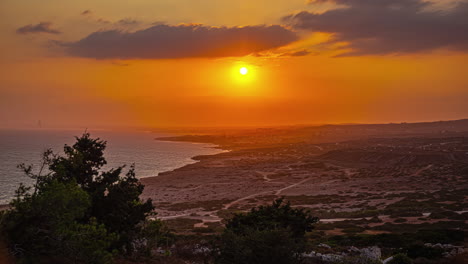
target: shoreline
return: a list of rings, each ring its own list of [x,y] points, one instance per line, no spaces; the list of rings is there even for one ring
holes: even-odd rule
[[[460,164],[468,164],[468,158],[461,150],[468,149],[468,130],[439,133],[434,131],[418,136],[412,131],[396,134],[393,129],[387,133],[359,128],[351,127],[348,130],[332,131],[289,130],[259,131],[242,134],[193,136],[195,135],[153,139],[158,141],[185,142],[200,144],[211,144],[213,148],[222,149],[220,153],[194,156],[190,158],[195,162],[152,176],[139,179],[145,188],[139,199],[152,199],[158,218],[170,221],[181,219],[194,227],[216,227],[233,213],[246,211],[260,205],[270,204],[273,200],[283,197],[293,206],[307,209],[326,221],[335,219],[357,219],[390,214],[392,218],[383,218],[374,223],[374,219],[368,220],[369,226],[363,227],[371,230],[389,230],[399,223],[433,225],[441,221],[426,215],[416,217],[405,215],[404,210],[395,214],[395,210],[400,210],[400,200],[413,201],[416,196],[428,199],[435,207],[450,211],[466,211],[459,199],[446,207],[438,204],[446,201],[442,194],[434,198],[434,193],[451,193],[455,198],[463,194],[462,188],[468,184],[465,178],[459,176]],[[439,175],[441,170],[448,173],[434,179],[433,174]],[[457,216],[449,220],[458,225]],[[401,163],[404,159],[412,162]]]
[[[204,156],[209,156],[221,154],[229,151],[229,150],[222,148],[218,145],[210,142],[189,142],[185,141],[165,140],[160,139],[153,136],[151,140],[155,140],[167,143],[182,144],[186,144],[203,145],[196,148],[200,148],[199,153],[205,153],[202,149],[208,149],[212,154],[202,154],[192,153],[193,156],[187,155],[182,159],[180,159],[180,164],[173,164],[176,166],[164,166],[170,168],[163,169],[165,168],[159,169],[154,175],[149,173],[142,177],[138,177],[139,180],[149,178],[158,177],[162,174],[168,173],[181,168],[187,166],[198,163],[202,160]],[[4,203],[0,203],[0,211],[3,211],[9,208],[9,202],[14,198],[13,196],[9,199],[5,199]],[[58,131],[61,132],[61,130]]]
[[[204,144],[210,144],[213,146],[207,146],[207,148],[218,149],[222,151],[219,153],[204,155],[196,155],[190,158],[193,162],[174,168],[175,169],[160,172],[156,175],[143,177],[139,177],[140,182],[153,178],[161,177],[162,175],[169,174],[181,169],[197,164],[201,162],[206,158],[211,158],[218,155],[231,152],[232,150],[227,149],[219,145],[213,143],[201,142],[178,141],[174,140],[163,140],[163,138],[156,138],[155,140],[167,142],[177,143],[181,143]],[[0,212],[6,210],[10,208],[10,206],[7,202],[6,204],[0,204]]]
[[[336,136],[336,132],[311,134],[308,130],[299,134],[298,130],[288,131],[281,130],[266,133],[262,131],[256,133],[228,135],[198,136],[186,136],[158,139],[163,140],[216,144],[222,149],[229,151],[212,155],[205,155],[193,158],[200,161],[174,170],[162,173],[158,176],[140,179],[145,186],[141,199],[151,198],[156,208],[157,217],[169,221],[180,219],[197,227],[211,227],[221,225],[221,220],[227,218],[234,213],[247,211],[256,206],[269,204],[275,199],[284,197],[294,206],[310,210],[323,219],[323,223],[334,223],[336,219],[347,221],[353,219],[365,219],[376,216],[387,216],[394,206],[398,206],[400,200],[411,200],[417,195],[439,202],[446,202],[441,198],[433,198],[432,193],[450,191],[459,196],[466,183],[463,178],[457,177],[455,182],[445,181],[446,175],[435,181],[431,175],[441,170],[445,171],[444,166],[457,166],[458,162],[468,163],[468,158],[460,154],[454,155],[446,154],[453,153],[452,148],[464,148],[463,138],[468,132],[438,133],[433,132],[417,136],[411,130],[403,134],[385,133],[377,138],[373,130],[362,133],[361,127],[355,134],[342,131]],[[424,215],[413,217],[391,213],[391,217],[382,217],[379,223],[370,223],[376,219],[366,220],[369,224],[367,229],[375,231],[388,231],[400,222],[393,222],[397,219],[404,223],[418,225],[436,225],[440,220]],[[456,201],[456,210],[444,209],[451,211],[465,211],[461,203]],[[414,160],[410,163],[400,163],[400,160]],[[435,147],[428,150],[428,143]],[[427,182],[421,186],[420,181]],[[445,143],[453,142],[454,146]],[[326,232],[342,232],[336,230]],[[456,216],[452,221],[457,221]]]
[[[162,174],[164,174],[172,172],[190,165],[196,164],[200,162],[205,158],[203,157],[210,157],[230,152],[232,151],[214,143],[204,142],[195,142],[185,141],[169,140],[165,140],[165,137],[161,138],[155,138],[154,140],[165,142],[176,143],[188,143],[200,145],[203,145],[210,144],[214,146],[207,146],[206,148],[216,149],[221,150],[221,152],[213,154],[197,155],[190,157],[190,161],[191,160],[195,161],[191,163],[188,163],[179,167],[173,168],[175,169],[159,172],[157,175],[141,177],[137,178],[140,179],[138,180],[151,178],[158,177]]]

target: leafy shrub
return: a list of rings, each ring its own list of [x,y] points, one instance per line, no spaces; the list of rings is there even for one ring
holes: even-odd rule
[[[47,263],[108,263],[116,251],[130,254],[133,249],[133,244],[141,235],[142,223],[154,208],[150,199],[144,202],[139,197],[144,187],[136,178],[133,165],[125,175],[121,176],[124,166],[102,172],[102,167],[107,163],[103,155],[107,143],[99,139],[93,139],[86,133],[77,139],[73,146],[64,146],[64,156],[60,156],[49,150],[44,153],[40,171],[37,175],[32,172],[32,166],[19,165],[27,175],[36,180],[32,189],[21,185],[16,193],[16,198],[10,203],[11,209],[2,214],[0,227],[10,245],[25,263],[40,263],[43,259]],[[47,174],[42,175],[41,172],[48,170]]]
[[[337,262],[334,262],[334,264],[380,264],[382,263],[380,260],[367,258],[360,256],[351,256],[349,257],[345,257],[341,260]]]
[[[243,214],[237,214],[226,224],[226,228],[221,237],[219,248],[219,254],[216,259],[216,263],[231,264],[241,263],[245,264],[264,263],[278,264],[285,263],[298,263],[300,260],[300,253],[305,251],[306,243],[305,233],[313,229],[312,225],[318,221],[318,219],[309,215],[304,209],[292,209],[289,203],[283,203],[283,199],[278,199],[269,206],[261,206],[257,208],[253,208],[249,213]]]
[[[445,218],[449,219],[458,220],[462,220],[466,219],[466,216],[464,216],[455,212],[449,211],[443,211],[441,212],[434,212],[430,214],[429,218],[434,219],[445,219]]]
[[[362,247],[375,246],[391,248],[395,248],[408,247],[415,244],[434,243],[456,244],[463,243],[464,239],[466,236],[466,232],[455,230],[443,229],[445,230],[420,230],[414,233],[407,233],[399,234],[395,233],[391,234],[383,234],[371,235],[367,234],[347,235],[339,235],[330,237],[328,240],[321,242],[331,245],[331,244],[339,246],[351,246]]]
[[[349,234],[358,233],[364,232],[365,230],[365,228],[358,226],[352,226],[354,227],[349,227],[342,230],[342,232]]]
[[[413,262],[407,255],[403,254],[398,254],[394,256],[393,256],[392,260],[389,261],[388,264],[412,264]]]
[[[2,228],[7,235],[9,242],[15,244],[15,253],[23,256],[26,263],[37,263],[36,257],[41,256],[47,259],[56,258],[71,259],[76,262],[91,263],[108,263],[111,257],[110,245],[117,241],[117,236],[108,232],[102,224],[98,224],[94,218],[84,219],[84,216],[89,209],[91,203],[89,195],[75,184],[66,184],[53,180],[32,195],[27,194],[28,189],[22,186],[18,189],[16,198],[12,201],[11,205],[14,209],[5,213],[2,219]]]
[[[434,259],[441,258],[444,251],[443,249],[439,248],[433,248],[418,244],[414,244],[416,245],[412,245],[407,248],[407,254],[410,258],[414,259],[419,258]]]

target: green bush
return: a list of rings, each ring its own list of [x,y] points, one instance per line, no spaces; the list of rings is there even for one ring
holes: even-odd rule
[[[446,229],[444,230],[420,230],[414,233],[406,233],[400,234],[396,233],[390,234],[383,234],[371,235],[367,234],[347,235],[343,235],[331,236],[328,240],[320,241],[329,245],[333,244],[339,246],[352,246],[361,247],[376,246],[390,248],[407,248],[412,245],[417,244],[431,243],[462,244],[467,233],[459,230],[452,230]]]
[[[15,198],[10,204],[12,209],[2,213],[0,225],[1,231],[15,254],[20,257],[20,261],[28,263],[88,263],[108,263],[117,251],[130,254],[134,248],[134,242],[141,238],[142,224],[154,209],[151,200],[141,201],[139,197],[144,187],[136,178],[133,165],[125,175],[121,176],[124,166],[106,171],[102,171],[102,167],[107,163],[103,155],[107,143],[99,139],[93,139],[86,133],[77,139],[73,146],[64,146],[64,156],[58,155],[49,150],[44,153],[42,165],[39,174],[34,174],[31,166],[20,165],[26,174],[36,180],[33,189],[20,185]],[[48,170],[43,176],[40,172]]]
[[[417,244],[409,246],[406,250],[407,250],[407,254],[410,258],[414,259],[418,258],[435,259],[441,258],[444,251],[443,249],[439,248],[433,248],[418,244]]]
[[[365,231],[365,228],[358,226],[352,226],[354,227],[349,227],[342,230],[343,233],[350,234],[360,233]]]
[[[97,223],[95,218],[85,219],[84,217],[91,204],[90,196],[75,184],[66,184],[53,180],[32,195],[27,194],[27,189],[23,185],[18,189],[16,198],[11,203],[14,209],[6,212],[2,219],[2,229],[7,235],[8,241],[15,246],[15,253],[23,257],[22,262],[33,263],[39,262],[36,258],[40,256],[49,262],[53,259],[69,259],[79,263],[108,263],[112,256],[110,245],[118,240],[116,234],[108,233],[104,226]]]
[[[455,220],[462,220],[466,219],[466,216],[464,216],[455,212],[449,211],[444,211],[440,212],[434,212],[430,214],[429,218],[434,219],[446,219],[444,218]]]
[[[219,254],[216,258],[216,263],[229,264],[241,264],[268,263],[272,264],[293,263],[300,263],[300,253],[305,251],[306,247],[306,240],[305,236],[306,232],[311,231],[318,219],[309,215],[302,209],[292,209],[289,203],[283,203],[283,199],[278,199],[269,206],[261,206],[257,208],[253,208],[249,213],[243,214],[237,214],[226,224],[226,228],[220,239]]]
[[[413,262],[407,255],[403,254],[398,254],[394,256],[393,256],[392,260],[389,261],[388,264],[412,264]]]
[[[151,250],[155,249],[158,247],[163,247],[167,248],[174,243],[175,237],[173,233],[169,231],[168,227],[163,221],[159,220],[146,220],[143,224],[140,230],[139,238],[140,240],[138,245],[135,245],[137,252],[144,256],[151,256]]]
[[[333,262],[333,264],[379,264],[383,263],[379,260],[375,259],[371,259],[359,256],[353,256],[349,257],[345,257],[341,260],[336,262]]]

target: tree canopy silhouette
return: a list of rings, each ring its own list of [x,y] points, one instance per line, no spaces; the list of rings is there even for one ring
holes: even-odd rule
[[[123,175],[124,166],[104,171],[103,166],[107,164],[104,154],[106,142],[98,138],[91,138],[90,133],[85,133],[80,137],[76,137],[76,142],[72,146],[64,145],[64,155],[58,155],[49,150],[44,153],[39,173],[33,173],[33,166],[20,165],[26,174],[36,181],[32,188],[21,185],[16,192],[16,197],[11,203],[11,209],[3,213],[1,220],[2,230],[13,250],[26,263],[37,263],[43,258],[48,263],[64,263],[63,261],[74,263],[108,263],[115,252],[131,253],[134,247],[132,243],[140,235],[144,220],[152,213],[154,208],[150,199],[142,201],[139,197],[145,187],[137,180],[133,166]]]
[[[253,208],[250,212],[235,215],[226,225],[226,227],[220,239],[219,254],[216,261],[223,264],[253,264],[258,263],[283,264],[299,263],[301,259],[300,253],[305,252],[306,242],[305,234],[313,229],[313,224],[317,222],[318,218],[310,216],[308,212],[303,209],[296,209],[291,207],[289,202],[285,203],[282,199],[276,199],[272,205]]]

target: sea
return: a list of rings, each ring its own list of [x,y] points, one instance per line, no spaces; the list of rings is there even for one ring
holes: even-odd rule
[[[108,164],[103,168],[104,170],[117,167],[125,164],[129,166],[135,164],[137,178],[157,176],[161,172],[169,171],[196,162],[192,157],[200,155],[211,155],[223,152],[214,145],[184,142],[173,142],[156,140],[155,138],[167,136],[171,134],[143,131],[87,130],[93,138],[98,137],[108,142],[104,155]],[[27,176],[17,166],[22,163],[33,166],[33,171],[38,172],[41,162],[42,153],[48,149],[52,149],[55,153],[63,154],[63,148],[65,144],[71,145],[76,141],[75,136],[81,136],[85,131],[73,130],[0,130],[0,204],[7,204],[14,196],[15,191],[21,182],[30,187],[34,181]]]

